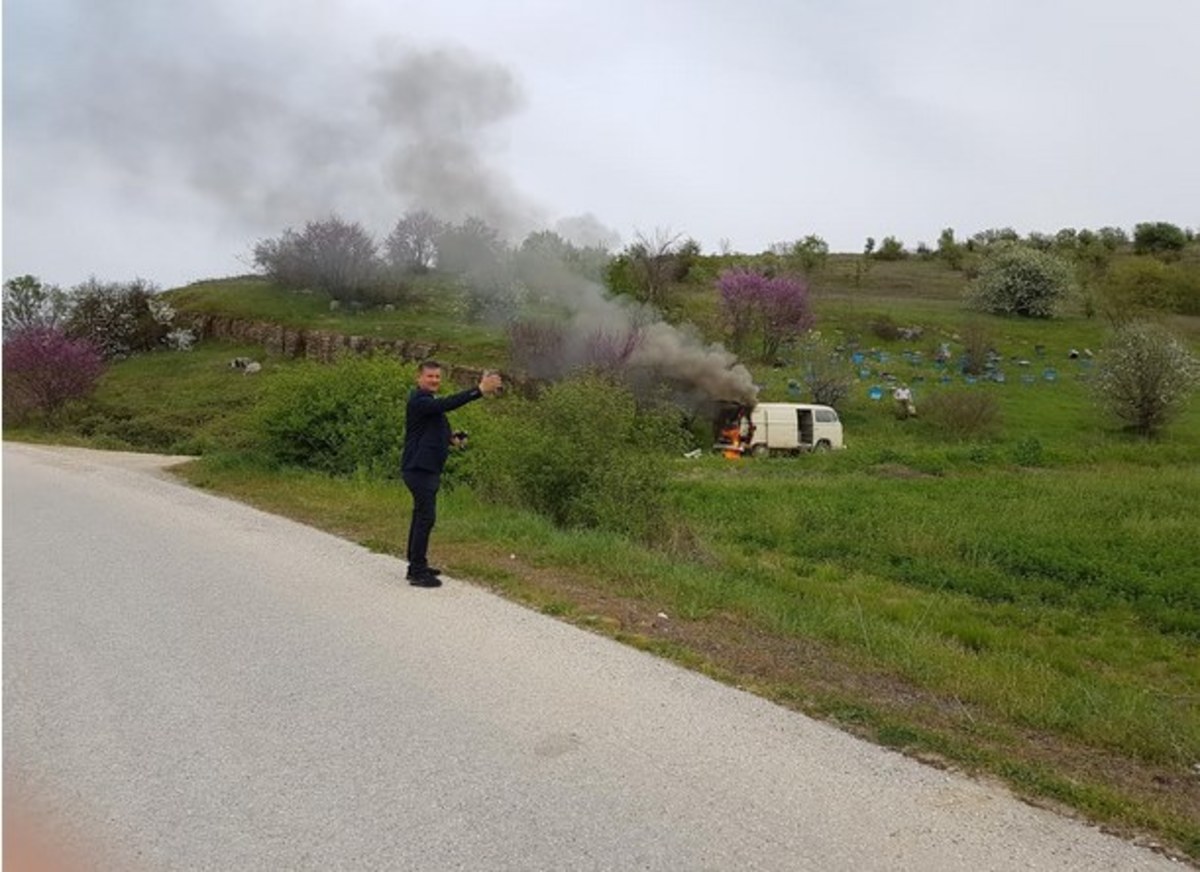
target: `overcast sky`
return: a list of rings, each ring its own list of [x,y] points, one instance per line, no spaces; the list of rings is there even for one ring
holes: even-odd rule
[[[404,209],[423,205],[452,217],[478,213],[513,235],[587,214],[624,240],[662,228],[694,236],[706,250],[759,251],[774,242],[817,233],[836,251],[860,251],[866,236],[896,235],[911,247],[953,226],[961,237],[992,226],[1047,231],[1161,220],[1200,227],[1200,2],[1196,0],[914,0],[909,3],[799,0],[612,0],[608,3],[356,0],[3,0],[3,275],[31,273],[59,284],[144,277],[165,286],[248,271],[252,242],[335,211],[384,235]]]

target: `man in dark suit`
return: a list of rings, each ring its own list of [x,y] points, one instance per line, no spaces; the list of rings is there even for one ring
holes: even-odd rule
[[[441,383],[441,365],[435,361],[423,361],[418,368],[417,386],[409,395],[406,411],[405,442],[401,465],[403,479],[413,498],[413,510],[407,546],[408,581],[416,587],[440,587],[439,570],[428,565],[427,552],[429,538],[436,519],[436,501],[441,475],[451,447],[462,444],[462,438],[452,432],[446,413],[484,396],[496,393],[501,387],[501,376],[492,372],[485,373],[477,387],[443,398],[436,397]]]

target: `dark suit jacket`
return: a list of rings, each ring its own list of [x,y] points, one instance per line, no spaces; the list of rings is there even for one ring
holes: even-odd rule
[[[405,440],[401,466],[403,472],[418,471],[441,473],[449,454],[452,432],[445,413],[482,397],[482,393],[477,387],[445,397],[438,397],[431,392],[413,389],[409,396],[406,409]]]

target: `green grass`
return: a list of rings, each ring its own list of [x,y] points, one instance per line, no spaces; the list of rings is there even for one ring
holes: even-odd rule
[[[670,485],[671,535],[653,549],[604,531],[558,530],[542,517],[488,504],[464,486],[446,492],[434,547],[447,567],[542,610],[847,726],[880,742],[1004,778],[1025,795],[1063,802],[1115,827],[1153,834],[1200,858],[1200,684],[1200,403],[1193,402],[1160,439],[1129,437],[1103,415],[1090,391],[1087,365],[1066,358],[1068,348],[1101,348],[1106,327],[1079,314],[1039,323],[968,313],[961,306],[962,277],[935,263],[876,264],[862,288],[831,286],[815,298],[820,330],[832,343],[886,352],[890,361],[870,360],[841,411],[849,449],[822,455],[760,461],[676,460]],[[293,362],[266,356],[264,372],[250,378],[227,368],[228,358],[262,350],[206,343],[189,354],[149,354],[112,365],[94,399],[66,412],[51,429],[6,430],[6,436],[207,455],[184,473],[193,482],[313,523],[388,554],[403,554],[409,500],[400,484],[267,469],[251,459],[258,402],[274,377]],[[180,307],[351,333],[434,339],[469,363],[500,362],[504,348],[499,330],[464,324],[452,296],[429,284],[398,312],[332,313],[321,295],[285,294],[260,281],[226,280],[175,291]],[[913,385],[918,408],[943,391],[973,391],[994,397],[1002,418],[995,435],[950,440],[925,416],[901,422],[866,393],[887,371]],[[969,321],[982,326],[1003,358],[1008,382],[965,385],[961,377],[903,360],[904,351],[931,352],[941,340],[954,345]],[[673,305],[716,335],[715,303],[711,291],[680,287]],[[795,362],[754,371],[766,399],[789,399],[788,383],[804,375]],[[917,342],[881,341],[871,327],[882,316],[926,331]],[[1200,319],[1174,319],[1181,334],[1200,341]],[[485,456],[487,428],[481,425],[472,451]],[[463,410],[464,420],[491,412],[482,406]],[[659,611],[670,616],[666,631],[654,623]]]

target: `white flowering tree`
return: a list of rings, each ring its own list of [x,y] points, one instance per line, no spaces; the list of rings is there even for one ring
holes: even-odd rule
[[[1156,435],[1181,408],[1200,380],[1200,363],[1178,339],[1163,327],[1149,322],[1132,322],[1120,328],[1102,354],[1094,384],[1103,405],[1135,432],[1147,436]]]
[[[1014,314],[1020,316],[1038,318],[1050,318],[1073,287],[1073,275],[1071,267],[1057,256],[1023,245],[1011,243],[1000,243],[986,258],[980,268],[978,276],[968,290],[968,300],[973,307],[996,314]]]

